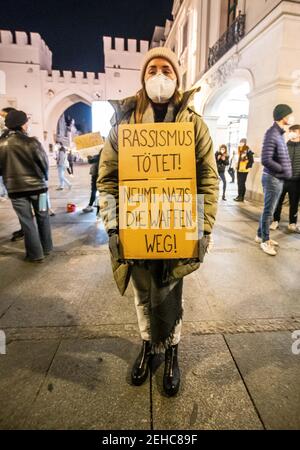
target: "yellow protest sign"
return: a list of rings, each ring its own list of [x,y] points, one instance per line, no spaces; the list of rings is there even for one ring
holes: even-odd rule
[[[99,152],[103,146],[104,142],[102,137],[99,132],[95,132],[97,133],[89,133],[84,135],[74,136],[73,140],[76,146],[77,151],[79,151],[82,156],[92,156],[99,153]]]
[[[197,200],[194,130],[192,123],[156,123],[152,124],[119,125],[119,229],[121,253],[125,259],[171,259],[198,257]]]

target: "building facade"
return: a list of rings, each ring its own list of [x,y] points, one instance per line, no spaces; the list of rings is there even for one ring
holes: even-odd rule
[[[246,137],[256,156],[256,162],[248,181],[249,196],[253,198],[261,198],[261,171],[260,156],[264,133],[271,125],[273,120],[272,113],[274,107],[279,103],[287,103],[293,107],[297,122],[300,123],[300,42],[298,38],[300,27],[300,1],[260,0],[174,0],[172,13],[173,24],[167,23],[164,32],[160,31],[165,45],[176,52],[181,63],[183,76],[183,88],[200,87],[201,89],[195,101],[196,108],[205,119],[211,131],[215,146],[225,143],[234,148],[240,138]]]
[[[0,107],[11,106],[25,110],[31,117],[31,132],[45,142],[46,148],[55,141],[57,124],[64,111],[70,106],[81,101],[89,105],[98,100],[117,99],[133,95],[140,87],[139,72],[144,53],[151,47],[165,45],[176,53],[181,64],[183,78],[182,89],[201,87],[195,99],[195,107],[208,124],[216,147],[225,142],[232,153],[235,149],[240,138],[246,137],[256,156],[256,162],[248,179],[248,191],[251,198],[261,197],[261,172],[260,155],[264,133],[272,123],[272,110],[277,103],[288,103],[293,107],[297,122],[300,122],[300,0],[174,0],[172,12],[173,21],[167,20],[164,27],[156,27],[151,42],[119,38],[104,37],[105,73],[89,73],[52,70],[52,54],[40,35],[35,33],[0,31]]]
[[[105,73],[100,73],[60,70],[52,70],[52,53],[39,34],[1,30],[0,35],[0,108],[11,106],[26,111],[31,120],[31,134],[37,136],[44,144],[46,148],[55,143],[57,126],[60,118],[66,109],[80,101],[91,106],[93,102],[110,99],[118,99],[134,94],[140,87],[139,73],[143,54],[149,49],[149,43],[145,41],[137,41],[133,39],[126,40],[119,38],[104,37]]]

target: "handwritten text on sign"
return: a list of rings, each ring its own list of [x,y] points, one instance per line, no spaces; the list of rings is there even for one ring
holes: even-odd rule
[[[157,124],[123,125],[119,127],[119,223],[121,248],[124,259],[172,259],[197,257],[197,214],[194,133],[193,124],[187,123],[155,123]]]

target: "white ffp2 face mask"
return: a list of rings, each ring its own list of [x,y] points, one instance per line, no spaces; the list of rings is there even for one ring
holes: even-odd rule
[[[298,136],[299,138],[298,133],[294,132],[290,132],[289,134],[289,138],[290,140],[294,140],[298,138]]]
[[[158,74],[148,79],[145,83],[146,91],[149,98],[155,103],[167,103],[171,98],[174,94],[177,83],[177,79],[173,80],[162,74]]]

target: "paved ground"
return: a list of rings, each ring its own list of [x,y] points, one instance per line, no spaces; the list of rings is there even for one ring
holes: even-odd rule
[[[300,356],[292,353],[292,331],[300,330],[300,237],[286,233],[286,221],[274,237],[280,241],[279,255],[273,259],[263,254],[253,241],[260,209],[259,204],[236,205],[231,199],[220,207],[215,234],[215,248],[200,270],[186,278],[184,287],[185,319],[180,355],[182,374],[182,388],[178,397],[169,400],[162,393],[163,358],[159,356],[155,360],[151,378],[140,389],[129,384],[130,369],[140,346],[131,287],[122,299],[113,283],[107,247],[107,238],[101,223],[96,223],[94,214],[84,215],[79,210],[87,204],[89,187],[88,166],[77,167],[72,191],[55,192],[56,173],[52,176],[51,196],[56,215],[52,220],[55,252],[44,264],[36,266],[23,261],[23,242],[10,243],[10,233],[19,227],[9,202],[0,203],[0,329],[5,331],[8,343],[6,355],[0,355],[0,429],[282,429],[300,429]],[[66,203],[70,200],[79,206],[75,214],[65,214]],[[228,198],[233,198],[235,189],[232,185]]]

